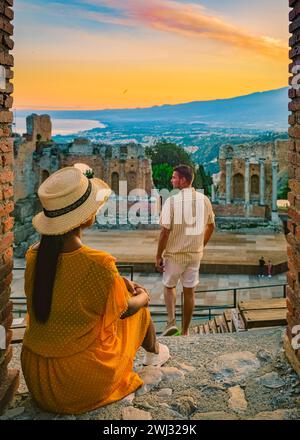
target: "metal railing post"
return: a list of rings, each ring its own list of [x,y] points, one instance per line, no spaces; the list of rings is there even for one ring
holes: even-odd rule
[[[234,308],[238,307],[237,306],[237,289],[236,288],[232,289],[234,290]]]

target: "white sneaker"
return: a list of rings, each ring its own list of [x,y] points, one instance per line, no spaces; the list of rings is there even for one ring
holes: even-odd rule
[[[148,352],[147,351],[143,360],[143,365],[147,366],[148,365],[156,366],[160,366],[167,362],[169,360],[170,356],[169,350],[167,346],[163,344],[159,343],[159,353],[157,354]]]

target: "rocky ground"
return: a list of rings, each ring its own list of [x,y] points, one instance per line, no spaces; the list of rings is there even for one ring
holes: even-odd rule
[[[80,416],[51,414],[40,411],[31,400],[23,380],[14,402],[0,419],[57,419],[136,420],[140,419],[151,420],[177,420],[270,419],[274,420],[291,419],[300,419],[300,380],[286,360],[282,346],[283,327],[224,335],[220,334],[204,336],[172,337],[161,339],[169,346],[172,357],[162,368],[141,366],[142,352],[138,352],[135,367],[145,382],[143,387],[122,401]],[[18,367],[21,347],[16,346],[13,364]]]

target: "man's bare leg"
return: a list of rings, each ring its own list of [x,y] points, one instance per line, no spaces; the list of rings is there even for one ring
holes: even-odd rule
[[[175,287],[173,288],[164,287],[164,298],[167,310],[168,316],[168,323],[174,321],[175,319],[176,299],[176,289]]]
[[[193,314],[195,301],[194,288],[189,288],[183,287],[184,300],[183,317],[183,324],[182,335],[187,336],[189,333],[189,328],[192,317]]]

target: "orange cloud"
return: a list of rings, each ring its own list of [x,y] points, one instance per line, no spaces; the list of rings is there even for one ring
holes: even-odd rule
[[[162,31],[180,34],[187,36],[205,38],[223,43],[232,46],[254,51],[261,55],[286,60],[288,51],[288,47],[280,41],[267,36],[260,36],[252,35],[244,29],[231,24],[220,18],[202,6],[191,4],[183,4],[175,1],[163,0],[152,0],[149,2],[138,0],[84,0],[85,3],[96,5],[105,5],[120,10],[125,14],[124,23],[131,26],[135,23],[137,25],[143,24],[145,26]]]

